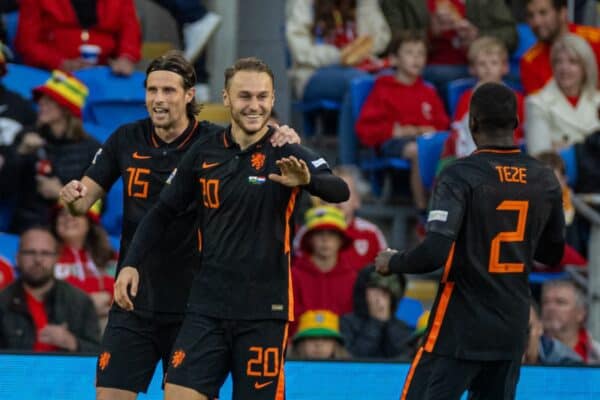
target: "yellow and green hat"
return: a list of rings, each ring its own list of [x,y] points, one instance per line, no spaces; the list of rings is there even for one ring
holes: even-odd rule
[[[44,84],[33,89],[33,97],[37,102],[42,95],[50,97],[60,105],[66,108],[75,116],[80,118],[88,93],[88,89],[85,84],[72,75],[66,72],[58,70],[53,70],[51,76]]]
[[[347,223],[344,214],[339,208],[328,205],[322,205],[324,206],[313,207],[306,211],[305,216],[305,225],[306,231],[301,240],[301,248],[305,251],[309,251],[309,245],[308,240],[311,232],[322,230],[330,230],[339,233],[343,240],[343,248],[351,243],[351,239],[347,233]]]
[[[302,314],[299,319],[298,331],[293,338],[294,343],[300,340],[308,338],[332,338],[337,340],[341,343],[343,343],[343,338],[340,333],[339,324],[339,317],[334,313],[328,310],[309,310]]]

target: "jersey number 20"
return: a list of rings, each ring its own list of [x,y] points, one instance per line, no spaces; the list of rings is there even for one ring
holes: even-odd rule
[[[518,212],[517,229],[514,231],[507,231],[499,232],[494,238],[491,243],[489,263],[489,273],[519,273],[524,271],[524,263],[504,263],[500,262],[500,249],[502,242],[522,242],[525,235],[526,222],[528,211],[529,201],[505,200],[500,203],[496,210],[503,211],[514,211]]]

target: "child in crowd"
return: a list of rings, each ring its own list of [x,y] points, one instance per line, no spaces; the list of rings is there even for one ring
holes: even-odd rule
[[[470,72],[477,80],[476,85],[463,93],[459,99],[453,118],[451,133],[446,142],[442,154],[440,167],[442,167],[454,159],[464,157],[472,153],[476,147],[469,129],[469,106],[472,94],[477,87],[484,83],[491,82],[500,83],[505,75],[509,72],[508,57],[508,52],[503,42],[495,37],[480,37],[473,42],[469,48],[468,53],[469,68]],[[522,141],[523,135],[522,125],[524,120],[523,103],[523,96],[516,91],[519,123],[514,132],[515,145]]]
[[[421,77],[426,64],[427,48],[424,34],[418,32],[406,31],[399,33],[393,42],[391,48],[394,53],[394,62],[396,66],[396,73],[392,76],[382,76],[377,79],[373,88],[362,108],[356,126],[357,135],[363,145],[380,148],[383,155],[407,158],[411,163],[411,173],[410,180],[412,193],[416,207],[420,210],[425,210],[427,205],[425,190],[422,184],[418,164],[416,137],[426,133],[448,129],[449,120],[441,100],[433,87],[424,82]]]
[[[293,338],[293,342],[289,354],[290,357],[302,359],[345,359],[350,358],[349,354],[344,347],[344,342],[339,327],[339,316],[332,312],[327,310],[309,310],[301,315],[299,321],[299,327],[298,331]]]

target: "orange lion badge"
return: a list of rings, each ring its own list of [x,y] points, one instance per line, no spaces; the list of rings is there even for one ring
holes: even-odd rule
[[[257,171],[263,168],[265,160],[266,157],[264,153],[257,152],[252,155],[251,160],[251,164]]]
[[[186,356],[186,353],[182,350],[177,350],[172,354],[171,364],[174,368],[178,368],[183,362]]]
[[[106,351],[102,353],[101,353],[99,357],[99,367],[101,371],[104,371],[107,366],[108,366],[111,356],[112,355],[108,352]]]

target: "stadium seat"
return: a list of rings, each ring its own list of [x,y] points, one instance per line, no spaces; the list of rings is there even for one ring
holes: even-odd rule
[[[106,197],[105,206],[101,219],[102,224],[110,236],[121,236],[123,215],[123,186],[122,179],[118,179],[113,186]]]
[[[434,180],[438,164],[445,142],[450,132],[437,132],[430,134],[422,135],[417,138],[418,158],[421,179],[425,188],[430,189]]]
[[[48,78],[50,78],[50,72],[25,65],[9,63],[7,67],[7,74],[2,79],[2,84],[8,89],[19,94],[23,97],[30,100],[32,99],[32,89],[45,83]]]
[[[461,78],[452,81],[448,83],[447,88],[447,103],[450,109],[450,116],[452,119],[455,113],[458,102],[462,94],[467,90],[475,86],[478,81],[474,78]],[[524,91],[520,82],[521,81],[505,80],[504,83],[515,91],[520,92]]]
[[[114,250],[119,251],[120,247],[120,236],[109,235],[109,239],[110,243]]]
[[[415,328],[417,323],[418,318],[423,314],[424,309],[422,303],[418,300],[407,297],[403,297],[400,301],[397,308],[396,313],[396,317],[404,322],[412,328]]]
[[[510,55],[509,62],[510,70],[510,74],[514,76],[520,76],[520,61],[522,57],[537,41],[536,37],[528,24],[524,23],[517,24],[518,41],[518,45],[514,52]]]
[[[9,260],[12,265],[16,265],[16,256],[18,248],[19,236],[7,233],[0,233],[0,255]]]
[[[18,24],[19,15],[18,11],[2,14],[2,18],[6,29],[7,39],[7,44],[11,49],[11,50],[15,51],[14,42],[16,37]]]
[[[342,105],[337,102],[325,99],[318,99],[320,100],[308,101],[297,101],[293,103],[293,108],[302,113],[303,125],[303,134],[308,137],[315,135],[316,131],[316,127],[315,122],[318,112],[323,111],[338,111]]]
[[[101,143],[104,143],[113,131],[107,127],[94,124],[94,123],[87,122],[83,124],[83,125],[86,132]]]
[[[89,94],[84,111],[84,121],[105,127],[112,131],[123,124],[147,117],[145,102],[144,80],[146,76],[141,72],[137,71],[128,77],[114,75],[109,67],[101,66],[76,71],[75,76],[88,86]]]
[[[559,151],[559,154],[563,160],[565,165],[566,170],[567,182],[569,186],[573,187],[576,183],[578,174],[577,161],[576,155],[575,146],[570,146]]]

